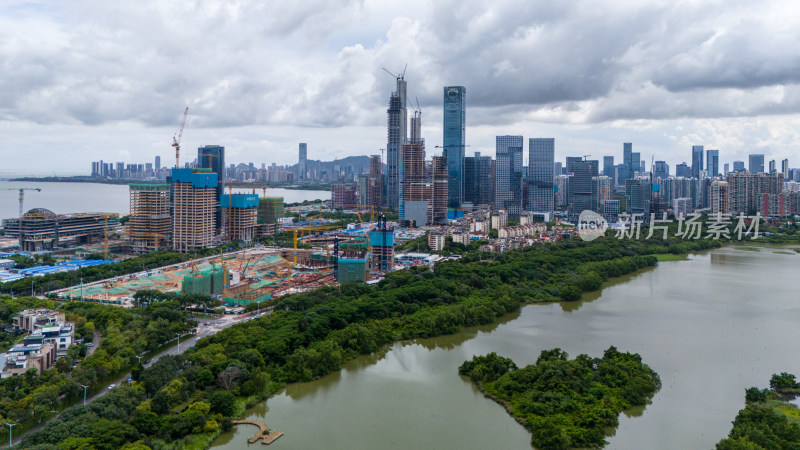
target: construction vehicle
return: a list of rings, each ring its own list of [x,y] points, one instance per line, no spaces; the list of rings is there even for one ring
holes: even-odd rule
[[[23,240],[22,225],[22,221],[24,209],[23,210],[24,196],[24,190],[34,190],[40,192],[43,190],[40,188],[2,188],[2,190],[13,190],[19,192],[19,219],[18,226],[20,231],[19,234],[19,238],[20,250],[22,250]]]

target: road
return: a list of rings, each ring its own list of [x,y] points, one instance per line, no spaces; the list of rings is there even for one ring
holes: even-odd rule
[[[154,356],[150,358],[149,363],[143,365],[148,368],[159,359],[165,355],[177,355],[182,353],[195,344],[201,338],[215,334],[221,330],[242,322],[249,320],[253,317],[252,313],[247,315],[224,315],[216,319],[202,319],[198,318],[192,319],[198,322],[198,333],[184,340],[182,336],[179,344],[177,343]],[[119,385],[127,380],[132,375],[128,372],[119,379],[104,383],[104,387],[94,394],[87,397],[86,402],[89,403],[102,396],[108,392],[108,387],[112,384]],[[35,432],[46,426],[47,422],[44,422],[28,431],[22,435],[13,439],[12,446],[16,446],[21,442],[22,438],[30,433]],[[7,448],[9,444],[3,444],[1,448]],[[95,342],[94,347],[96,349],[100,342]],[[58,416],[57,415],[47,420],[49,421]]]

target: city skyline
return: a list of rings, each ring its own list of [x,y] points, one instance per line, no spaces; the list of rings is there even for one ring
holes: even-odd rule
[[[724,11],[712,4],[674,5],[559,5],[521,2],[488,6],[475,1],[451,5],[417,2],[401,5],[360,4],[287,6],[285,24],[269,20],[268,7],[260,2],[238,4],[210,3],[204,7],[142,2],[124,6],[13,1],[0,7],[5,46],[0,55],[18,69],[1,75],[5,101],[0,106],[5,152],[18,151],[27,157],[9,158],[0,174],[81,174],[87,161],[151,160],[159,154],[165,167],[171,166],[170,145],[184,107],[190,107],[183,148],[196,148],[213,142],[225,145],[231,161],[263,161],[282,165],[296,163],[298,142],[305,142],[316,160],[375,154],[385,147],[386,98],[395,80],[381,69],[399,72],[407,65],[406,77],[427,118],[425,134],[430,142],[442,142],[442,86],[465,86],[470,92],[466,129],[468,153],[494,154],[494,138],[499,135],[552,136],[557,140],[556,161],[575,154],[612,155],[620,142],[633,142],[645,162],[653,155],[675,167],[693,144],[720,150],[722,162],[746,160],[749,153],[763,153],[778,161],[792,156],[791,149],[800,136],[797,59],[790,52],[800,32],[791,26],[798,7],[788,2],[726,4]],[[594,19],[597,7],[605,11],[602,22]],[[452,28],[451,14],[458,14],[460,27]],[[30,161],[48,161],[49,166],[34,165]]]

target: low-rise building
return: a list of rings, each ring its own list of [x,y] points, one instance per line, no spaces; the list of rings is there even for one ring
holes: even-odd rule
[[[42,308],[35,309],[27,309],[21,312],[12,319],[12,324],[15,330],[24,332],[33,333],[34,331],[43,327],[65,322],[65,315],[63,312]]]

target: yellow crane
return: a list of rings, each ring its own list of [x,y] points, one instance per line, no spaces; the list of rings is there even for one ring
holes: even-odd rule
[[[293,266],[297,266],[297,251],[298,235],[298,231],[304,232],[307,231],[319,231],[340,228],[338,225],[324,225],[322,226],[313,226],[298,228],[294,228],[293,242],[294,246],[293,261]]]

